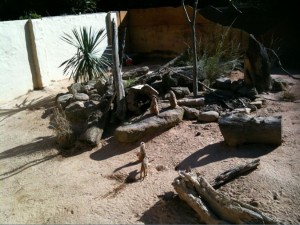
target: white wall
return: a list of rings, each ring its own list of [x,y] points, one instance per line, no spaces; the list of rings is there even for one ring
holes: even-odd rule
[[[32,20],[35,37],[35,41],[37,50],[37,54],[39,62],[43,85],[46,86],[53,80],[58,80],[67,77],[63,75],[63,67],[58,68],[62,62],[72,57],[76,52],[76,48],[72,46],[61,40],[61,36],[65,33],[72,35],[72,29],[76,28],[78,29],[84,26],[91,27],[94,29],[92,30],[106,29],[106,25],[105,21],[106,13],[100,13],[96,14],[90,14],[82,16],[74,16],[54,17]],[[101,43],[101,49],[104,50],[107,45],[107,39]]]
[[[8,21],[0,23],[0,104],[26,93],[30,89],[32,88],[32,79],[30,66],[28,56],[26,44],[25,29],[25,25],[28,20],[22,20],[18,21]]]
[[[36,19],[32,20],[34,39],[30,41],[35,43],[38,62],[43,86],[49,85],[52,80],[61,80],[69,76],[63,76],[63,68],[58,68],[62,62],[72,57],[76,51],[76,48],[64,42],[61,38],[64,32],[72,34],[72,28],[79,28],[84,26],[91,27],[96,31],[102,28],[106,30],[106,24],[105,20],[107,13],[97,13],[95,14],[89,14],[69,16],[46,17],[41,19]],[[31,45],[27,42],[26,48],[26,41],[25,30],[30,28],[26,27],[27,20],[15,21],[0,22],[0,104],[6,102],[26,93],[29,90],[33,89],[32,75],[28,55],[33,56],[27,52]],[[106,40],[102,42],[103,51],[107,45]],[[116,13],[112,13],[112,17],[116,19],[117,17]]]

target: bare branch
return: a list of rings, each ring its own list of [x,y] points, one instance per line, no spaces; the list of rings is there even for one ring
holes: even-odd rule
[[[188,14],[186,7],[184,3],[184,0],[182,0],[182,5],[187,19],[190,24],[192,23],[192,22]]]

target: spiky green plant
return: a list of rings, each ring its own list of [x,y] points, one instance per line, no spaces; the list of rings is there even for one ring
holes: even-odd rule
[[[105,39],[106,35],[103,28],[97,31],[93,31],[91,27],[89,28],[83,27],[79,29],[79,32],[76,28],[72,30],[73,36],[66,33],[62,36],[62,40],[71,45],[75,47],[77,51],[73,57],[63,62],[59,67],[65,66],[64,71],[63,69],[64,74],[70,75],[70,78],[73,77],[75,82],[81,81],[84,82],[101,77],[106,79],[105,74],[110,66],[111,68],[111,54],[108,50],[101,55],[102,52],[98,45]]]

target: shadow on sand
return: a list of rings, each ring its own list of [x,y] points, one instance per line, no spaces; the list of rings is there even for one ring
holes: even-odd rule
[[[272,146],[259,144],[248,144],[233,148],[232,147],[228,147],[224,141],[216,143],[204,147],[204,148],[198,150],[190,155],[179,163],[175,168],[175,170],[184,170],[188,168],[188,167],[193,168],[204,166],[211,163],[234,157],[254,159],[267,154],[277,148],[276,146]]]
[[[145,224],[200,224],[199,218],[195,212],[183,201],[179,199],[179,197],[172,192],[168,192],[161,196],[158,196],[159,200],[151,207],[146,211],[142,215],[139,220]]]
[[[53,95],[42,98],[37,98],[30,101],[27,100],[27,98],[23,100],[23,102],[14,106],[17,108],[11,109],[0,109],[0,122],[4,121],[6,119],[11,116],[12,116],[17,113],[26,110],[33,110],[37,109],[44,108],[45,110],[42,116],[42,118],[46,118],[52,111],[52,109],[55,105],[55,96]]]
[[[34,160],[28,161],[22,165],[18,166],[15,168],[9,171],[0,174],[0,180],[2,180],[6,179],[23,171],[33,166],[37,165],[41,163],[49,160],[59,155],[59,153],[47,153],[47,155],[43,154],[43,156],[42,157],[37,159],[36,154],[41,155],[37,153],[45,153],[49,150],[53,148],[54,148],[55,143],[54,138],[53,136],[44,136],[46,137],[41,137],[37,138],[31,143],[30,143],[23,145],[18,146],[0,153],[0,161],[3,160],[15,157],[18,157],[31,156],[35,158]]]

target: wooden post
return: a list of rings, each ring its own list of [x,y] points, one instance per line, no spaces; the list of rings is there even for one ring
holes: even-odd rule
[[[116,105],[117,103],[116,117],[121,121],[123,121],[125,117],[126,113],[126,105],[125,92],[121,75],[120,66],[119,56],[118,43],[118,33],[117,26],[113,18],[112,23],[112,49],[113,69],[113,75],[114,87],[116,94]]]
[[[193,91],[194,97],[197,97],[198,91],[198,75],[197,71],[198,67],[197,62],[197,54],[196,41],[197,41],[196,37],[196,33],[195,26],[196,16],[197,10],[198,0],[195,0],[193,8],[193,15],[191,20],[187,12],[184,2],[184,0],[182,0],[182,5],[186,16],[189,24],[191,26],[192,34],[192,42],[193,48],[192,46],[193,54]]]

